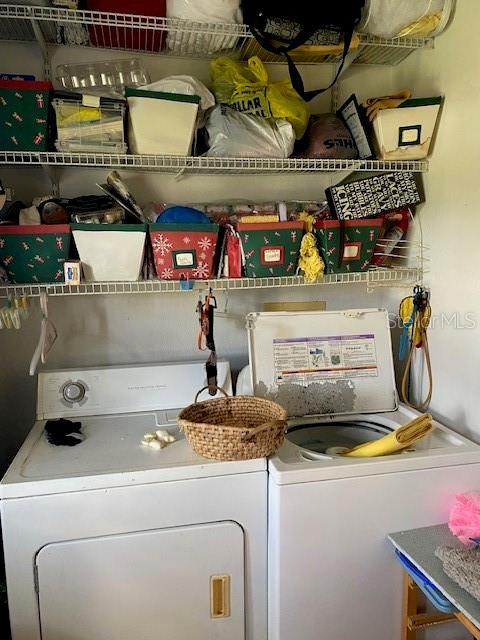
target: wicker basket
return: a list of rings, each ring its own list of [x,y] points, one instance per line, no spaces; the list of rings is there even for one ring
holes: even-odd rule
[[[204,457],[219,460],[244,460],[268,456],[277,450],[282,445],[287,425],[287,411],[279,405],[266,399],[247,396],[229,397],[223,389],[218,389],[227,397],[197,402],[198,396],[206,387],[198,391],[193,404],[182,410],[178,417],[178,423],[195,452]]]

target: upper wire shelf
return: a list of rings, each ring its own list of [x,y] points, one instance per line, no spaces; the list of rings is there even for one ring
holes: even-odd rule
[[[284,58],[266,51],[256,41],[246,25],[198,22],[167,18],[49,7],[2,4],[0,8],[0,40],[19,41],[34,41],[41,37],[45,44],[56,45],[84,46],[133,51],[143,53],[159,53],[167,55],[205,58],[227,53],[241,59],[256,55],[266,62],[284,62]],[[359,34],[359,46],[354,53],[354,64],[370,64],[395,65],[401,62],[417,49],[433,48],[434,38],[399,38],[390,40]],[[336,63],[340,55],[328,55],[316,53],[304,53],[297,61],[305,64]]]
[[[199,156],[142,155],[76,152],[60,152],[0,151],[0,165],[13,165],[70,167],[72,166],[96,168],[108,167],[158,171],[166,173],[240,174],[251,173],[315,172],[354,171],[377,172],[385,171],[406,172],[428,172],[428,161],[341,160],[337,159],[302,159],[290,158],[284,159],[262,158],[222,158]]]
[[[311,283],[305,281],[303,277],[297,276],[290,276],[259,278],[217,279],[193,281],[189,283],[192,287],[186,289],[185,282],[164,280],[152,280],[133,282],[99,282],[83,283],[79,285],[68,285],[59,283],[41,284],[18,284],[14,285],[0,284],[0,298],[6,298],[10,296],[19,296],[38,297],[43,290],[50,296],[66,296],[163,293],[176,293],[192,290],[196,291],[209,288],[216,290],[245,290],[290,287],[329,285],[365,285],[368,290],[377,287],[410,287],[422,281],[422,268],[398,267],[391,269],[372,269],[368,271],[325,275],[321,280]]]

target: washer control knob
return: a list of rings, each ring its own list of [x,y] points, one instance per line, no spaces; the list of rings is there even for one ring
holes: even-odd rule
[[[67,382],[63,387],[62,391],[63,397],[67,402],[72,403],[80,402],[85,396],[86,390],[84,385],[80,382]]]

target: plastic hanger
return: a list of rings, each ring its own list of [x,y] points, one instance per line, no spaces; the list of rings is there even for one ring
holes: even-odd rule
[[[45,291],[40,292],[40,305],[42,313],[42,319],[39,340],[31,360],[29,371],[30,376],[34,376],[40,360],[45,365],[49,353],[58,336],[57,330],[55,326],[48,316],[48,312],[47,295]]]

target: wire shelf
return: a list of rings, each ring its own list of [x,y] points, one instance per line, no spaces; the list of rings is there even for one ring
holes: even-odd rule
[[[0,165],[57,166],[74,166],[92,168],[127,168],[179,174],[183,172],[192,173],[232,174],[257,173],[360,171],[371,172],[391,171],[400,172],[428,172],[428,161],[406,161],[310,159],[230,158],[196,157],[120,154],[70,152],[28,152],[0,151]]]
[[[0,40],[36,41],[34,22],[38,25],[45,44],[60,45],[86,46],[179,56],[210,57],[224,52],[243,59],[256,55],[267,62],[284,62],[284,57],[269,53],[258,45],[246,25],[197,22],[165,18],[80,10],[75,11],[57,7],[41,7],[10,4],[0,6]],[[399,63],[416,50],[433,47],[433,38],[399,38],[391,40],[379,39],[360,33],[360,43],[355,64],[371,64],[394,65]],[[339,56],[314,53],[303,56],[298,61],[306,64],[333,63],[338,61]]]
[[[133,282],[95,282],[76,285],[68,285],[55,283],[49,284],[22,284],[10,285],[0,284],[0,298],[6,298],[10,296],[19,296],[38,297],[41,291],[45,291],[49,296],[68,296],[136,294],[173,293],[202,290],[210,287],[215,290],[245,290],[309,286],[342,285],[354,285],[359,284],[366,285],[367,289],[372,289],[377,286],[394,286],[409,287],[420,282],[422,278],[422,270],[417,268],[398,268],[394,269],[374,269],[363,272],[325,275],[322,280],[308,284],[301,276],[258,278],[216,279],[189,282],[193,289],[186,289],[183,281],[153,280]]]

